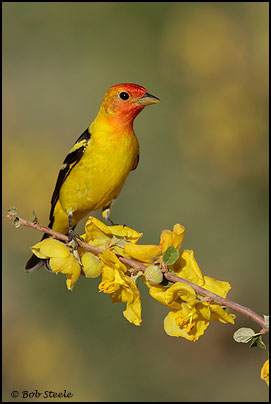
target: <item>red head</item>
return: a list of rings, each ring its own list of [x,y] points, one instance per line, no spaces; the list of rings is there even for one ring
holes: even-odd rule
[[[157,103],[160,101],[157,97],[150,95],[144,87],[135,84],[125,83],[121,84],[115,85],[108,90],[103,99],[101,106],[100,112],[103,116],[103,118],[107,117],[110,121],[114,121],[120,124],[132,124],[134,119],[145,106]]]

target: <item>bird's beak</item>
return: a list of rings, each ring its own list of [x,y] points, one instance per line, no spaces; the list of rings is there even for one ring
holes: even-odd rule
[[[137,100],[137,104],[140,105],[145,106],[157,103],[161,102],[160,101],[160,99],[148,93],[145,93],[144,95]]]

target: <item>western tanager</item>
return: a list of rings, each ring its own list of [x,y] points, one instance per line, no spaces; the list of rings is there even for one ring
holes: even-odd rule
[[[148,93],[144,87],[134,84],[123,83],[113,86],[106,93],[101,104],[97,117],[78,139],[66,157],[60,169],[55,188],[51,201],[50,222],[48,227],[60,233],[67,234],[74,239],[73,231],[78,222],[91,211],[102,208],[102,214],[104,218],[112,223],[109,217],[111,204],[120,192],[130,171],[136,169],[139,159],[139,145],[133,129],[134,118],[142,111],[145,106],[160,102],[158,98]],[[33,254],[24,267],[27,272],[34,271],[44,264],[46,260],[42,260]],[[43,239],[49,236],[44,234]]]

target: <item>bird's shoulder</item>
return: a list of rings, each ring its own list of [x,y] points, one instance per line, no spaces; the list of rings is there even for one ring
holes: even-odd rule
[[[58,200],[61,187],[68,176],[70,172],[73,168],[81,159],[88,145],[91,138],[91,134],[87,128],[80,136],[72,147],[64,160],[63,164],[61,165],[60,169],[51,201],[51,205],[50,220],[54,219],[53,218],[53,214],[55,206]]]
[[[65,159],[61,167],[62,169],[65,168],[64,165],[68,165],[79,161],[82,156],[86,148],[91,137],[91,135],[89,131],[89,129],[86,129],[80,136],[70,150]]]

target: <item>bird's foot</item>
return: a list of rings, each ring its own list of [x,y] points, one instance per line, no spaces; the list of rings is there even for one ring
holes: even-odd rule
[[[68,242],[67,242],[68,244],[73,243],[73,245],[74,249],[78,249],[79,245],[78,240],[83,241],[84,241],[79,235],[75,234],[73,230],[71,228],[68,233]]]
[[[111,217],[106,218],[106,220],[113,226],[117,225],[117,224],[113,222],[110,218]]]
[[[128,227],[124,224],[121,224],[115,223],[108,217],[106,220],[112,225],[110,226],[119,226]]]

